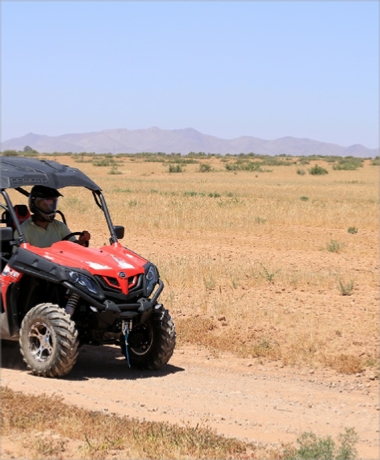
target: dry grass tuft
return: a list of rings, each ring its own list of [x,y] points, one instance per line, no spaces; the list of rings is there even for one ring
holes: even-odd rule
[[[12,440],[19,445],[20,451],[27,450],[28,458],[39,459],[47,458],[64,459],[70,458],[81,459],[132,459],[141,458],[164,459],[215,459],[219,458],[232,459],[256,459],[255,446],[241,441],[220,436],[205,425],[199,424],[194,427],[189,425],[182,426],[165,423],[141,422],[129,418],[89,411],[64,404],[61,398],[55,397],[25,395],[20,392],[15,392],[7,388],[1,388],[1,408],[2,436],[12,435]],[[270,449],[267,454],[270,459]],[[27,433],[27,438],[22,435]]]
[[[324,357],[325,363],[330,367],[336,370],[337,372],[345,374],[354,374],[362,372],[364,368],[364,362],[360,357],[346,354],[342,353],[336,356],[332,356]]]

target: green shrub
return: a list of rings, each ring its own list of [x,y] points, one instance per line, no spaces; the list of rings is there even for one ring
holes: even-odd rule
[[[111,156],[110,158],[106,158],[95,160],[93,161],[93,165],[96,166],[103,167],[114,166],[116,162],[115,161]]]
[[[329,163],[333,163],[341,159],[341,157],[337,156],[326,156],[328,157],[324,157],[324,160]]]
[[[225,164],[225,167],[227,171],[250,171],[263,172],[260,163],[247,160],[243,159],[244,160],[238,160],[234,163],[229,163]]]
[[[275,166],[289,166],[297,163],[296,162],[296,161],[291,158],[280,159],[276,157],[268,156],[267,156],[262,159],[261,163],[262,165]]]
[[[183,171],[183,169],[181,165],[179,164],[170,164],[169,167],[169,173],[182,173]]]
[[[268,270],[261,262],[260,264],[263,270],[259,272],[260,276],[261,276],[269,282],[273,284],[274,280],[275,275],[281,270],[277,270],[273,272]]]
[[[355,170],[358,168],[363,166],[363,160],[358,158],[348,157],[347,158],[343,158],[339,159],[337,163],[333,165],[333,169],[336,170]]]
[[[348,229],[348,233],[353,234],[354,234],[358,233],[358,229],[355,227],[349,227]]]
[[[344,243],[340,243],[337,241],[332,239],[329,243],[327,243],[326,247],[329,252],[338,253],[339,253],[344,246]]]
[[[214,169],[210,164],[206,163],[201,163],[199,166],[199,172],[210,172],[214,170]]]
[[[118,170],[117,165],[118,164],[113,164],[111,169],[108,174],[113,175],[118,175],[122,174],[122,172]]]
[[[309,174],[314,175],[323,175],[328,174],[328,171],[322,167],[318,165],[316,165],[309,169]]]
[[[319,438],[313,433],[305,432],[296,440],[300,447],[287,449],[284,454],[283,460],[355,460],[357,457],[357,452],[355,445],[359,438],[356,432],[353,428],[346,428],[344,433],[339,436],[340,445],[338,447],[330,436],[323,438]]]
[[[22,155],[26,157],[35,157],[39,156],[39,152],[29,147],[29,148],[23,151]]]
[[[181,157],[175,157],[173,158],[169,158],[168,161],[169,163],[182,164],[184,165],[189,164],[196,164],[200,162],[196,160],[191,158],[190,159]]]
[[[306,174],[305,170],[301,169],[297,169],[297,174],[300,175],[305,175]]]
[[[264,218],[259,217],[255,217],[254,221],[256,222],[254,223],[260,224],[264,224],[266,223],[266,219]]]
[[[86,154],[79,154],[81,155],[75,154],[74,159],[75,162],[78,163],[91,163],[93,160],[92,154],[90,157],[89,155],[89,159],[85,159]]]
[[[353,292],[354,288],[354,283],[352,280],[348,283],[345,283],[341,280],[338,281],[338,286],[340,291],[343,296],[351,296]]]

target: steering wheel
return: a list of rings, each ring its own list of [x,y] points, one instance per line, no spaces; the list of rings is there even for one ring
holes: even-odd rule
[[[70,239],[70,238],[74,236],[78,236],[82,235],[83,232],[73,232],[71,233],[70,233],[61,239],[61,241],[66,241]]]

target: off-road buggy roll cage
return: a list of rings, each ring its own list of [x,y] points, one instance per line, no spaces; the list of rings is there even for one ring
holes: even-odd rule
[[[118,241],[118,234],[121,239],[125,234],[120,226],[114,228],[101,188],[87,176],[77,168],[73,168],[50,160],[37,160],[32,158],[14,157],[0,157],[0,192],[4,198],[7,206],[0,205],[3,209],[9,213],[12,221],[19,234],[19,244],[26,241],[6,189],[14,189],[26,196],[30,194],[21,187],[26,186],[42,185],[51,187],[57,189],[72,186],[84,187],[90,190],[98,207],[103,211],[110,233],[110,244]],[[9,230],[2,230],[2,241],[9,240]]]

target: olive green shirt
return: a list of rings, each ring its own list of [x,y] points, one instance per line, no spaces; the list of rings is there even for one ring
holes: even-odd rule
[[[63,240],[61,239],[71,233],[67,226],[62,222],[57,220],[53,220],[53,222],[49,223],[46,229],[44,229],[38,226],[33,222],[32,218],[28,218],[21,226],[21,228],[26,240],[30,244],[42,248],[48,247],[57,242]],[[14,235],[17,240],[19,236],[17,229],[15,230]],[[74,236],[70,238],[70,241],[76,241],[76,238]]]

